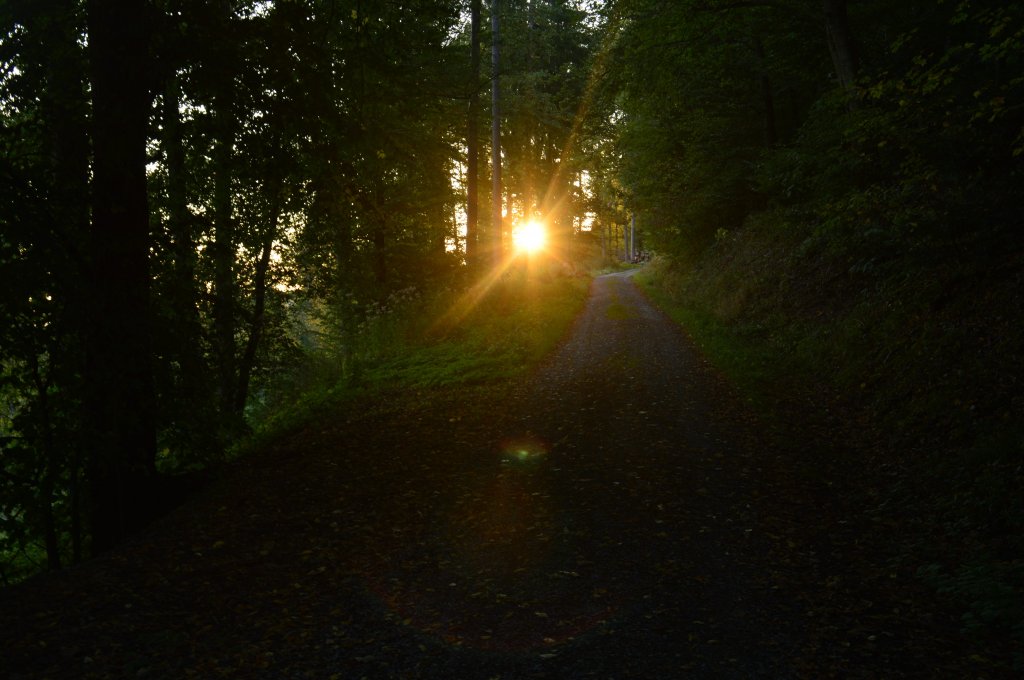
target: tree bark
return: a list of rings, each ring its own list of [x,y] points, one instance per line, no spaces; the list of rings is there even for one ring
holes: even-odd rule
[[[372,253],[372,265],[375,281],[382,297],[388,280],[387,257],[387,238],[383,219],[379,214],[373,216],[373,223],[371,231]]]
[[[232,157],[234,141],[234,130],[232,84],[233,77],[229,63],[216,64],[220,71],[214,102],[215,147],[214,152],[214,185],[213,206],[215,234],[213,248],[214,281],[213,322],[218,371],[220,413],[225,420],[233,418],[236,399],[235,390],[237,378],[235,299],[235,264],[236,248],[232,199]],[[224,31],[228,30],[230,8],[225,3],[221,11],[220,21]]]
[[[271,206],[266,229],[261,246],[261,253],[254,276],[253,309],[248,339],[239,366],[239,378],[236,396],[235,411],[241,418],[247,401],[252,371],[265,323],[265,311],[268,273],[273,247],[277,234],[277,225],[281,211],[281,189],[279,183],[271,188]]]
[[[150,95],[146,84],[149,36],[147,5],[143,0],[89,0],[87,7],[93,110],[93,160],[90,276],[91,330],[87,342],[87,381],[89,473],[93,550],[103,551],[149,522],[154,510],[149,491],[155,476],[156,433],[150,326],[149,232],[146,177],[146,145]]]
[[[176,277],[181,278],[187,277],[190,282],[194,279],[194,269],[195,251],[192,241],[187,203],[187,190],[185,178],[185,158],[180,116],[180,83],[177,77],[171,77],[164,92],[163,121],[163,137],[162,142],[167,170],[168,224],[173,246]]]
[[[83,370],[85,337],[91,321],[89,305],[87,261],[90,226],[89,203],[89,137],[86,60],[80,37],[79,3],[74,0],[51,0],[40,8],[23,7],[24,16],[14,19],[25,23],[29,32],[38,35],[46,85],[39,92],[40,114],[48,132],[46,147],[53,173],[48,208],[52,237],[62,250],[53,264],[54,295],[64,303],[52,329],[56,332],[46,341],[50,372],[58,363],[71,373],[80,375]],[[54,406],[48,399],[50,376],[42,376],[37,354],[33,353],[31,359],[41,417],[41,446],[43,469],[40,492],[44,538],[49,569],[60,567],[59,538],[53,500],[64,470],[70,466],[66,476],[72,480],[77,476],[81,442],[67,439],[67,430],[58,424],[59,409],[72,409],[74,414],[64,413],[65,418],[80,422],[87,419],[80,404]],[[69,388],[81,390],[77,380]]]
[[[205,363],[199,348],[199,340],[202,334],[195,284],[196,278],[197,253],[192,228],[192,219],[188,206],[184,143],[181,127],[180,100],[181,85],[178,77],[170,77],[164,92],[162,145],[164,149],[167,175],[168,228],[171,237],[173,258],[170,293],[173,298],[170,302],[173,313],[173,348],[180,366],[181,395],[195,403],[204,386]]]
[[[520,159],[520,171],[521,203],[523,210],[523,218],[529,221],[538,205],[538,192],[536,184],[537,170],[540,166],[540,146],[535,138],[537,127],[536,107],[538,103],[538,94],[532,80],[535,64],[535,0],[527,0],[526,51],[526,72],[530,78],[527,87],[528,105],[524,114],[522,141]]]
[[[501,149],[499,67],[500,63],[500,25],[499,8],[500,0],[491,0],[491,21],[492,33],[491,58],[492,112],[492,217],[491,221],[493,257],[494,263],[500,263],[502,256],[502,206]]]
[[[51,420],[52,410],[49,401],[49,380],[43,376],[38,356],[33,354],[31,358],[31,365],[33,381],[36,392],[36,404],[40,419],[40,439],[39,448],[43,458],[43,468],[39,488],[39,503],[48,570],[58,570],[61,566],[58,535],[53,506],[60,465],[57,456]]]
[[[471,0],[471,85],[467,126],[467,176],[466,183],[467,191],[466,258],[469,265],[475,265],[478,254],[479,188],[479,141],[478,122],[479,118],[480,62],[480,24],[481,0]]]
[[[848,92],[852,92],[859,64],[854,42],[848,19],[847,8],[847,0],[823,0],[826,33],[829,49],[838,81],[842,88]]]

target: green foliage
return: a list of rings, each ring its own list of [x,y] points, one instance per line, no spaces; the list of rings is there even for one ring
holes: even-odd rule
[[[522,374],[546,356],[562,338],[586,299],[587,279],[529,275],[524,271],[514,271],[503,276],[488,289],[445,290],[425,295],[409,289],[393,296],[387,304],[367,307],[347,332],[338,321],[354,316],[324,309],[294,315],[292,332],[304,350],[304,358],[268,382],[264,399],[253,404],[249,413],[257,431],[254,438],[241,444],[236,453],[257,448],[320,417],[333,417],[370,396],[392,391],[405,392],[463,384],[492,383]]]
[[[0,580],[15,580],[40,567],[54,568],[78,558],[80,534],[73,531],[76,504],[81,501],[77,483],[81,474],[80,413],[83,327],[80,306],[83,270],[80,251],[86,216],[86,108],[83,83],[84,63],[81,45],[76,42],[77,13],[72,3],[49,6],[5,6],[0,12],[0,206],[0,390]]]
[[[1007,223],[991,221],[954,234],[936,213],[920,210],[913,225],[893,222],[897,209],[910,217],[915,196],[902,184],[886,188],[872,182],[859,190],[840,175],[830,176],[809,172],[821,185],[747,221],[742,229],[722,234],[697,263],[657,262],[650,276],[655,298],[680,308],[673,313],[714,361],[762,411],[771,412],[775,394],[810,389],[843,396],[843,404],[870,428],[866,434],[887,442],[887,463],[900,472],[899,484],[883,491],[891,504],[923,526],[902,536],[901,557],[913,564],[934,561],[948,565],[931,583],[968,611],[964,631],[981,640],[1020,640],[1022,586],[1019,566],[1024,547],[1018,530],[1024,520],[1024,450],[1014,414],[1021,408],[1020,379],[1022,336],[1021,268]],[[1007,209],[1007,195],[986,208],[990,219]],[[862,120],[866,115],[857,110],[850,117]]]
[[[792,356],[779,356],[773,348],[763,342],[763,329],[756,326],[737,328],[729,324],[732,318],[722,315],[734,314],[738,305],[735,300],[722,300],[722,306],[714,310],[695,304],[694,296],[690,290],[694,279],[692,272],[664,258],[657,258],[634,278],[663,310],[686,330],[694,341],[724,375],[739,388],[747,400],[762,412],[768,412],[780,387],[798,377],[804,370]],[[731,288],[736,282],[731,281],[725,285]]]
[[[941,36],[909,26],[892,46],[884,71],[865,77],[857,106],[850,109],[839,95],[823,99],[814,107],[793,148],[767,154],[759,174],[765,192],[781,205],[799,210],[798,218],[817,222],[823,232],[838,231],[837,239],[850,240],[854,233],[869,234],[878,229],[886,234],[875,245],[891,253],[935,247],[950,241],[1004,230],[1020,220],[1020,207],[1005,198],[1020,181],[1020,115],[1007,108],[1004,102],[1022,97],[1020,50],[1008,50],[1008,45],[1021,43],[1024,18],[1019,7],[996,7],[988,3],[947,3],[933,27]]]
[[[710,245],[718,229],[735,229],[764,202],[753,181],[754,165],[767,141],[792,134],[803,105],[801,91],[819,75],[806,67],[821,60],[808,46],[807,34],[811,24],[798,7],[790,11],[769,7],[746,10],[714,7],[712,3],[684,2],[670,4],[638,0],[617,5],[624,18],[616,46],[616,67],[612,76],[619,90],[613,107],[621,118],[616,137],[616,153],[622,160],[617,176],[632,208],[642,216],[646,235],[654,249],[682,257],[694,257]],[[767,110],[763,82],[774,82],[776,88],[790,91],[785,107]]]
[[[164,474],[194,471],[223,460],[225,449],[269,418],[286,418],[292,398],[307,412],[353,391],[391,384],[430,385],[503,375],[538,352],[547,327],[511,308],[526,300],[492,291],[487,299],[509,305],[506,325],[489,330],[455,326],[449,338],[422,345],[417,318],[452,300],[446,290],[467,285],[456,220],[464,125],[470,56],[462,39],[462,3],[438,0],[398,3],[332,2],[182,2],[153,3],[147,25],[134,35],[147,36],[152,104],[145,162],[149,193],[151,316],[137,322],[152,332],[152,365],[157,408],[158,468]],[[88,253],[91,95],[84,46],[90,42],[83,2],[9,3],[0,8],[0,447],[0,551],[10,556],[45,554],[50,566],[85,558],[89,544],[89,460],[105,455],[82,445],[90,389],[83,379],[90,290]],[[550,2],[508,6],[509,22],[528,29],[530,40],[508,32],[508,150],[514,169],[509,194],[551,210],[551,221],[568,232],[579,191],[571,185],[579,170],[571,145],[593,34],[575,2]],[[470,315],[486,327],[491,317]]]
[[[1007,103],[1022,99],[1022,15],[1020,6],[993,2],[909,3],[896,9],[881,2],[850,5],[852,27],[862,52],[862,76],[853,94],[830,87],[825,35],[811,13],[793,2],[751,7],[682,1],[666,8],[657,3],[636,0],[615,5],[622,18],[616,46],[617,66],[611,78],[618,94],[611,109],[620,116],[617,132],[617,177],[628,206],[641,214],[649,242],[662,253],[690,259],[712,245],[717,230],[734,231],[768,204],[788,211],[784,219],[808,224],[841,249],[862,238],[857,266],[867,269],[895,253],[942,247],[955,240],[1016,228],[1022,218],[1019,204],[1005,199],[1021,182],[1021,111]]]

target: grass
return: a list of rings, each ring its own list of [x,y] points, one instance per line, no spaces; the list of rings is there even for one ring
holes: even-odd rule
[[[667,264],[660,261],[633,277],[655,303],[677,323],[684,328],[708,359],[735,385],[746,400],[762,415],[768,414],[780,384],[792,382],[794,371],[799,371],[791,360],[781,362],[777,353],[748,330],[744,332],[728,325],[711,312],[689,303],[682,295],[671,273],[665,271]]]
[[[345,409],[359,409],[387,394],[399,394],[459,386],[475,386],[512,379],[531,369],[550,352],[565,335],[586,299],[590,279],[512,270],[485,288],[444,292],[430,299],[415,298],[364,321],[355,337],[330,340],[327,346],[307,357],[305,371],[321,377],[301,382],[301,386],[255,415],[254,434],[236,446],[232,458],[260,449],[318,419]],[[348,342],[344,347],[330,346],[338,342]]]
[[[652,298],[687,330],[708,357],[770,423],[777,396],[793,391],[840,397],[843,411],[861,430],[850,451],[849,470],[871,472],[870,466],[886,466],[892,481],[883,504],[899,514],[905,531],[894,537],[905,565],[914,566],[939,595],[962,607],[965,634],[1011,641],[1017,670],[1024,670],[1024,473],[1024,432],[1018,422],[1024,396],[1019,387],[1024,363],[1024,309],[1021,284],[1024,272],[1018,251],[962,241],[891,253],[888,260],[864,269],[856,243],[778,225],[755,225],[717,244],[697,263],[655,262],[636,277]]]

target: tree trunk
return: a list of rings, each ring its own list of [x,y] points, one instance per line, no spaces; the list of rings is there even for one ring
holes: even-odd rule
[[[851,30],[849,24],[847,10],[847,0],[824,0],[823,4],[827,41],[837,78],[842,88],[848,92],[852,92],[858,67],[858,59]]]
[[[328,213],[330,227],[331,243],[337,269],[335,276],[336,289],[340,292],[348,292],[351,287],[353,274],[352,269],[353,240],[352,233],[352,218],[350,209],[343,214],[333,207]]]
[[[536,178],[540,155],[539,146],[536,142],[537,119],[536,108],[539,99],[537,89],[532,80],[535,66],[535,38],[534,34],[535,16],[535,0],[527,0],[526,51],[526,72],[529,78],[526,93],[528,100],[523,122],[522,151],[520,156],[521,200],[524,221],[531,219],[539,201]]]
[[[146,178],[146,140],[150,98],[147,85],[148,29],[147,4],[141,0],[90,0],[87,7],[93,110],[93,209],[90,250],[91,333],[88,338],[87,380],[89,471],[93,550],[102,551],[148,523],[154,510],[149,493],[155,474],[156,436],[149,303],[150,281],[148,260],[150,247]]]
[[[492,51],[492,72],[491,76],[492,94],[492,217],[491,221],[493,257],[494,263],[500,263],[502,255],[502,200],[500,110],[499,70],[500,58],[500,27],[499,8],[500,0],[491,0]]]
[[[636,216],[635,212],[631,214],[631,220],[629,236],[629,261],[632,262],[636,259]]]
[[[236,396],[235,410],[239,418],[242,416],[247,401],[252,371],[265,322],[265,307],[269,266],[274,243],[277,233],[277,225],[281,210],[281,190],[279,185],[272,188],[271,207],[261,248],[261,254],[254,275],[253,310],[248,340],[239,367],[239,380]]]
[[[232,174],[231,160],[234,140],[234,123],[232,115],[230,75],[224,75],[214,104],[217,108],[215,114],[216,140],[214,152],[214,187],[213,206],[215,235],[213,247],[214,282],[213,321],[219,381],[220,412],[223,418],[232,419],[235,412],[236,361],[235,278],[234,266],[236,248],[231,194]]]
[[[39,415],[40,438],[38,450],[42,453],[43,463],[42,475],[39,486],[39,506],[48,570],[58,570],[61,566],[58,535],[54,513],[55,492],[61,464],[58,459],[54,440],[49,399],[49,380],[43,376],[37,354],[32,353],[31,366],[34,386],[36,390],[36,405]]]
[[[79,564],[83,558],[83,542],[81,508],[81,492],[80,461],[77,455],[72,458],[69,473],[70,534],[71,542],[71,558],[72,564]]]
[[[173,265],[170,290],[173,319],[173,349],[180,367],[181,395],[193,403],[198,403],[204,387],[205,362],[199,348],[202,331],[195,288],[197,255],[192,228],[192,221],[188,206],[184,144],[180,116],[180,83],[177,77],[172,77],[164,91],[163,126],[163,144],[167,173],[168,228],[172,241]]]
[[[57,231],[66,235],[66,246],[73,250],[80,241],[80,236],[88,229],[88,174],[89,146],[85,84],[85,55],[78,44],[79,32],[76,15],[76,3],[71,0],[58,0],[51,14],[47,14],[41,30],[45,36],[46,77],[50,84],[41,93],[43,116],[49,122],[56,194],[55,218]],[[82,271],[58,272],[66,280],[80,281]],[[80,259],[80,252],[72,252],[70,259],[73,263]],[[77,292],[73,283],[71,292]]]
[[[53,174],[49,206],[52,232],[63,250],[52,272],[55,295],[63,299],[63,319],[48,351],[50,366],[58,362],[76,375],[83,372],[85,338],[91,323],[87,280],[88,236],[90,229],[89,202],[89,142],[86,55],[80,43],[79,3],[74,0],[51,0],[42,11],[34,8],[21,19],[27,23],[29,32],[39,35],[46,85],[40,92],[40,114],[48,130],[48,148]],[[67,476],[74,480],[82,442],[68,439],[68,432],[53,420],[53,407],[48,398],[49,378],[43,380],[37,355],[31,357],[42,421],[42,451],[44,467],[41,488],[44,538],[49,569],[60,567],[59,539],[53,501],[71,450],[75,464]],[[82,422],[88,420],[80,403],[73,406],[62,405],[75,412],[64,416],[70,420]],[[71,388],[81,389],[77,382]]]
[[[467,130],[467,161],[466,258],[469,265],[475,265],[478,254],[479,188],[479,134],[478,130],[479,108],[480,73],[480,22],[481,0],[471,0],[471,84]]]
[[[387,264],[387,241],[384,222],[380,215],[374,215],[373,220],[371,239],[373,250],[372,259],[372,263],[374,278],[381,295],[383,296],[388,277]]]

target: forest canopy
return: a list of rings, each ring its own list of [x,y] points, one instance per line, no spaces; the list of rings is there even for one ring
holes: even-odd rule
[[[489,161],[489,4],[435,0],[394,3],[329,0],[258,2],[53,0],[3,3],[0,51],[0,196],[0,329],[0,443],[0,551],[8,583],[45,563],[54,569],[114,544],[158,513],[168,480],[216,462],[281,402],[294,399],[324,362],[337,380],[351,379],[362,356],[379,353],[381,320],[439,294],[464,288],[491,265],[491,253],[511,250],[509,236],[520,220],[544,218],[555,249],[588,240],[581,230],[585,205],[579,154],[570,146],[602,21],[574,1],[498,3],[506,37],[502,45],[503,225],[490,225]],[[590,252],[579,249],[563,265],[573,271]]]

